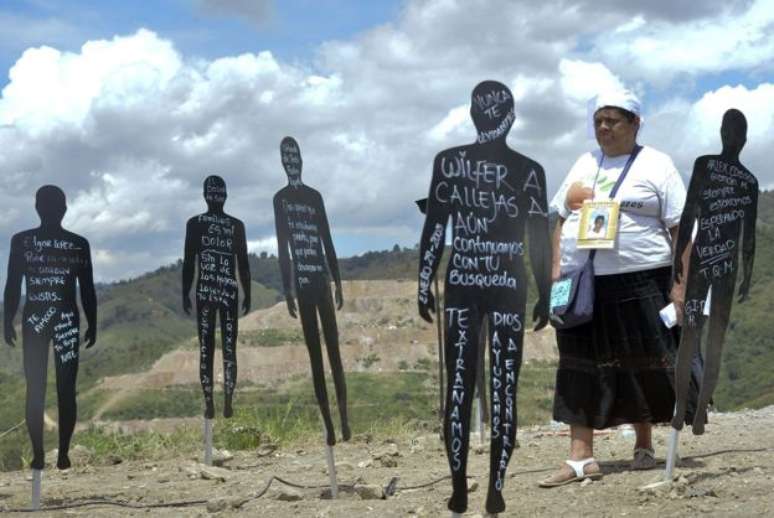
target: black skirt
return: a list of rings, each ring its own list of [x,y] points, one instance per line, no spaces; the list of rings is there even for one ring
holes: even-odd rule
[[[658,311],[669,303],[671,268],[664,268],[621,274],[596,276],[595,282],[594,316],[592,322],[563,331],[557,330],[559,365],[556,378],[553,418],[558,421],[601,429],[622,424],[639,422],[664,423],[671,421],[675,406],[674,383],[674,369],[679,338],[679,328],[668,329],[661,321]],[[693,375],[688,414],[693,414],[698,377]]]

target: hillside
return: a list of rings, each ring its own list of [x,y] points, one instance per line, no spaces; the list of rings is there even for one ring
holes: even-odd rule
[[[195,324],[193,318],[182,313],[180,302],[181,263],[177,262],[134,279],[99,286],[99,333],[97,346],[90,350],[83,350],[79,378],[79,392],[84,395],[83,415],[89,416],[100,402],[96,392],[90,392],[102,379],[127,380],[137,373],[150,372],[167,356],[167,365],[176,366],[172,352],[182,347],[190,353],[195,349]],[[774,319],[769,318],[774,308],[774,192],[765,192],[760,197],[756,260],[750,302],[735,305],[725,347],[721,379],[715,395],[716,408],[725,411],[745,407],[757,408],[774,404]],[[429,344],[435,340],[432,328],[418,328],[413,292],[418,250],[396,247],[340,260],[341,275],[346,281],[407,280],[396,295],[381,292],[376,282],[365,289],[349,282],[344,289],[347,306],[342,314],[343,347],[353,347],[370,342],[373,349],[367,353],[352,351],[361,362],[385,365],[406,351],[399,348],[387,354],[396,339],[405,345],[409,339]],[[281,283],[276,256],[250,255],[254,312],[244,320],[240,341],[249,347],[281,344],[284,348],[272,353],[277,356],[273,369],[282,372],[283,351],[301,342],[297,322],[289,319],[281,302]],[[24,384],[21,369],[21,351],[2,345],[0,351],[0,432],[23,419]],[[371,330],[357,329],[358,319],[348,321],[349,316],[369,309],[368,305],[354,309],[356,299],[362,304],[375,304],[382,310],[388,307],[391,315],[387,320],[370,322]],[[51,367],[49,374],[48,404],[55,405],[54,375]],[[243,365],[259,364],[270,355],[254,352],[258,356],[239,362]],[[191,402],[182,415],[194,415],[197,407]],[[196,401],[197,389],[185,388],[191,394],[186,401]],[[365,294],[356,290],[372,292],[372,302],[365,303]],[[418,358],[409,357],[404,363],[412,367]],[[430,348],[426,354],[429,363],[436,353]],[[273,370],[255,373],[256,380]],[[303,349],[292,353],[304,359]],[[350,369],[358,370],[358,365],[349,365]]]
[[[763,192],[759,201],[758,227],[756,234],[756,255],[749,302],[734,305],[724,349],[720,383],[716,391],[715,400],[718,408],[726,410],[743,407],[758,408],[774,403],[774,321],[771,317],[774,312],[774,191]]]

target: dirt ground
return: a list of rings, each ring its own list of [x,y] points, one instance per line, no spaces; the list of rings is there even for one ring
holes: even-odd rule
[[[327,499],[320,488],[328,483],[323,444],[308,444],[272,451],[240,452],[220,468],[209,468],[193,460],[126,462],[111,466],[77,465],[68,472],[44,471],[43,506],[66,506],[89,500],[109,500],[137,505],[168,504],[178,501],[202,501],[189,507],[138,509],[101,505],[43,512],[42,516],[225,516],[251,516],[308,518],[339,517],[425,517],[448,516],[445,503],[451,492],[449,479],[416,490],[409,487],[428,484],[449,474],[445,456],[437,435],[417,435],[384,440],[358,437],[335,448],[340,494],[336,500]],[[518,430],[520,447],[514,452],[504,493],[508,509],[502,516],[685,516],[700,513],[710,516],[771,516],[774,511],[774,406],[759,410],[711,415],[706,435],[695,437],[684,431],[680,443],[681,463],[676,470],[676,482],[658,491],[642,491],[640,487],[663,477],[663,462],[653,471],[633,472],[628,469],[633,440],[625,430],[610,431],[596,436],[596,455],[605,474],[603,479],[586,485],[576,484],[554,489],[538,489],[537,482],[560,464],[569,446],[565,428],[548,425]],[[488,475],[488,446],[470,451],[469,470],[471,490],[468,517],[482,514]],[[30,491],[29,472],[0,473],[0,511],[28,507]],[[659,426],[654,433],[657,456],[663,460],[669,428]],[[301,485],[319,488],[296,489],[275,480],[262,496],[255,498],[274,476]],[[393,477],[398,477],[396,494],[385,499],[377,497]],[[357,493],[347,488],[357,482]]]

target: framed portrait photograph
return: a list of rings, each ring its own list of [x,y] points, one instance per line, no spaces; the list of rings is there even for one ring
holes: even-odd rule
[[[581,209],[577,249],[614,249],[618,225],[619,207],[619,202],[613,200],[597,201],[585,200]]]

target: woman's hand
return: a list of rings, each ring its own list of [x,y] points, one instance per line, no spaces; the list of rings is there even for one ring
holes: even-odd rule
[[[674,282],[670,294],[670,299],[675,307],[676,317],[678,325],[682,326],[683,322],[685,299],[685,283]]]
[[[589,199],[589,200],[593,198],[593,191],[590,187],[585,187],[582,182],[574,182],[569,188],[566,195],[565,202],[566,207],[570,210],[573,211],[580,209],[583,204],[583,201]]]

